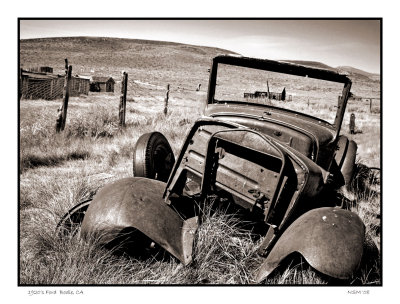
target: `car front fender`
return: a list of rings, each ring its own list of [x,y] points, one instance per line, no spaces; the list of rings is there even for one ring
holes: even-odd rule
[[[338,208],[325,207],[311,210],[301,216],[295,221],[285,230],[256,273],[256,282],[259,283],[269,276],[279,265],[282,260],[292,253],[297,252],[301,254],[312,267],[322,273],[335,278],[342,279],[350,279],[359,266],[362,258],[365,229],[363,222],[355,213]]]
[[[132,177],[134,178],[125,178],[109,184],[102,188],[95,196],[88,209],[82,222],[81,235],[86,239],[93,237],[98,239],[101,244],[107,244],[116,239],[123,230],[132,228],[136,229],[158,244],[186,265],[190,263],[192,259],[192,249],[195,232],[197,228],[197,216],[184,220],[163,200],[162,195],[165,187],[165,183],[160,181],[144,178]]]

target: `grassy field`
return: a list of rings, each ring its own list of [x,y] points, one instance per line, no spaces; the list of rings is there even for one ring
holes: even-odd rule
[[[171,97],[169,114],[164,118],[162,103],[152,100],[129,102],[127,106],[127,129],[119,131],[117,113],[118,97],[109,95],[91,95],[85,98],[72,98],[65,133],[55,134],[55,114],[60,101],[21,101],[20,162],[20,250],[21,284],[243,284],[252,284],[252,273],[262,261],[255,252],[256,247],[249,232],[241,231],[237,224],[237,219],[221,212],[207,219],[200,228],[197,237],[195,266],[184,268],[174,259],[159,261],[139,261],[124,257],[117,257],[93,244],[84,243],[76,237],[69,240],[59,240],[54,233],[55,226],[62,215],[78,202],[91,197],[103,185],[111,181],[132,175],[132,149],[137,138],[143,133],[156,130],[166,135],[176,155],[191,124],[199,115],[204,94],[198,93],[197,98],[185,102]],[[367,232],[376,244],[380,246],[380,197],[355,191],[348,194],[355,199],[354,210],[361,215],[367,227]],[[329,280],[311,270],[303,260],[299,259],[265,283],[269,284],[328,284]],[[354,284],[379,284],[379,268],[377,263],[372,269],[363,270]],[[362,133],[354,135],[361,137],[368,134]]]
[[[207,71],[209,59],[217,50],[179,46],[163,45],[168,51],[165,56],[170,56],[159,67],[156,63],[154,45],[137,43],[129,52],[143,48],[148,56],[148,62],[154,69],[149,72],[148,66],[128,58],[125,53],[114,53],[115,65],[106,62],[109,52],[97,52],[104,62],[79,61],[78,65],[86,70],[103,68],[105,72],[119,77],[121,68],[129,71],[129,78],[126,129],[118,129],[119,94],[95,93],[70,99],[66,128],[62,134],[56,134],[55,129],[57,110],[62,101],[20,100],[20,164],[19,168],[20,186],[20,284],[27,284],[252,284],[254,272],[263,260],[255,253],[260,240],[254,240],[254,235],[240,227],[238,218],[221,210],[212,215],[206,216],[196,235],[194,263],[186,268],[169,255],[143,260],[115,254],[98,246],[95,240],[84,242],[76,236],[69,239],[59,239],[54,232],[57,222],[66,211],[80,201],[90,198],[104,185],[119,178],[132,176],[132,148],[141,134],[152,131],[162,132],[168,139],[176,156],[190,126],[201,114],[206,95]],[[380,167],[380,107],[369,113],[369,104],[351,101],[344,122],[343,132],[358,143],[358,181],[353,188],[344,194],[353,201],[352,210],[359,214],[366,226],[367,238],[380,249],[381,224],[380,219],[380,193],[370,191],[365,185],[365,176],[368,172],[368,167]],[[370,259],[365,262],[354,279],[348,282],[335,281],[316,272],[300,257],[296,257],[278,270],[265,284],[280,285],[350,284],[357,285],[381,284],[379,252],[371,252]],[[168,116],[163,115],[163,101],[166,83],[170,83],[171,87]],[[348,134],[349,112],[355,112],[357,119],[357,134]],[[35,61],[29,46],[21,49],[21,58],[25,65]],[[63,59],[52,53],[48,56],[48,62],[39,51],[38,62],[49,64]],[[175,53],[181,59],[176,69],[167,66]],[[354,91],[368,90],[368,83],[354,83]],[[199,92],[194,91],[198,83],[204,84]],[[71,63],[78,58],[67,53]],[[195,64],[191,74],[190,57]],[[83,49],[77,53],[88,56]]]

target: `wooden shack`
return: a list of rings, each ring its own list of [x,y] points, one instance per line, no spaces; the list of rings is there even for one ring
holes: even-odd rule
[[[273,92],[269,92],[269,99],[276,100],[284,100],[284,98],[282,94],[282,93]]]
[[[361,101],[364,99],[360,96],[354,95],[351,91],[349,94],[349,100],[360,101]]]
[[[349,100],[360,101],[364,100],[363,99],[362,97],[353,95],[354,96],[349,97]]]
[[[28,71],[38,73],[48,73],[52,74],[53,72],[53,68],[51,67],[46,66],[42,66],[40,67],[32,67],[28,69]]]
[[[102,76],[93,76],[90,85],[90,91],[95,92],[114,92],[114,88],[115,82],[113,78],[112,77]]]
[[[286,100],[286,92],[285,87],[281,93],[265,91],[255,91],[255,93],[244,93],[244,98],[248,98],[252,99],[259,98],[266,98],[274,100],[282,100],[282,101]],[[289,94],[289,100],[291,100],[291,96]]]
[[[42,99],[51,100],[63,97],[64,77],[63,76],[44,73],[37,73],[25,71],[21,71],[21,95],[22,99]]]
[[[21,71],[21,99],[40,99],[51,100],[58,99],[63,97],[64,84],[65,80],[65,75],[56,75],[48,72],[42,73],[37,72]],[[78,76],[71,77],[70,89],[69,92],[70,96],[78,96],[82,94],[88,95],[90,86],[90,80],[87,78],[82,78]]]
[[[71,77],[70,92],[70,96],[78,96],[82,94],[88,95],[90,88],[90,79],[88,78],[81,77],[77,75],[75,77]]]

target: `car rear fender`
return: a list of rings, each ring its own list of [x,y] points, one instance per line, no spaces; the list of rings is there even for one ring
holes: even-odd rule
[[[258,283],[262,281],[266,278],[278,267],[282,260],[292,253],[296,252],[300,253],[311,266],[322,273],[338,279],[350,279],[359,266],[362,258],[365,229],[364,225],[361,220],[355,213],[338,208],[325,207],[311,210],[301,216],[295,221],[285,230],[256,273],[256,280]]]

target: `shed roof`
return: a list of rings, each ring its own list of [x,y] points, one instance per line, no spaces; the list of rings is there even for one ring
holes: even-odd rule
[[[61,77],[63,76],[53,74],[39,73],[24,71],[21,72],[22,76],[26,76],[30,78],[43,79],[52,79]]]
[[[88,75],[78,75],[78,73],[75,77],[77,78],[91,80],[92,78],[92,76]]]
[[[77,75],[75,76],[70,77],[73,79],[85,81],[90,81],[90,78],[80,77],[82,76]]]

